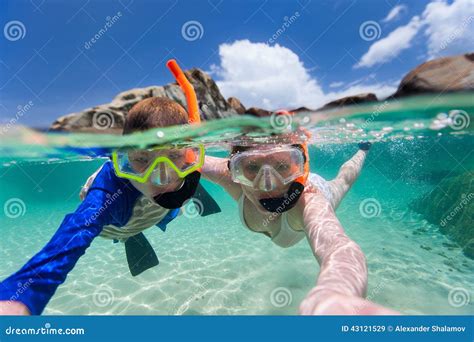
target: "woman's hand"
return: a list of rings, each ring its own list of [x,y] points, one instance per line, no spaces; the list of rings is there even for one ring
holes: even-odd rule
[[[366,299],[355,296],[343,294],[328,290],[321,290],[315,287],[302,302],[299,309],[300,314],[305,315],[400,315],[400,313],[390,309],[385,308]]]
[[[0,301],[0,315],[30,315],[30,313],[28,309],[23,303],[15,301]]]

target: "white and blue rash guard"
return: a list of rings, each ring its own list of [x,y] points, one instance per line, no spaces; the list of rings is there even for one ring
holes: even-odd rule
[[[128,180],[118,178],[114,172],[112,162],[107,162],[100,171],[89,189],[86,197],[74,213],[66,215],[58,230],[42,250],[34,256],[18,271],[0,283],[0,300],[9,301],[18,301],[27,306],[31,314],[36,315],[41,314],[47,304],[54,294],[58,286],[62,284],[79,259],[97,236],[103,231],[104,226],[125,227],[132,216],[135,204],[142,195]],[[167,224],[179,214],[179,208],[170,211],[157,224],[163,231]],[[23,289],[21,284],[28,284],[28,289]]]

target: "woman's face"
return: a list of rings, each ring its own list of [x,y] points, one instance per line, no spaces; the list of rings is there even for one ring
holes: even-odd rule
[[[284,152],[267,155],[262,150],[262,155],[246,158],[242,166],[243,172],[246,178],[250,180],[256,180],[256,183],[266,181],[261,177],[264,177],[260,171],[264,165],[269,165],[276,171],[285,178],[291,173],[293,165],[291,158],[288,154]],[[262,199],[284,197],[288,190],[289,190],[290,184],[284,184],[277,176],[270,176],[275,187],[271,191],[266,191],[256,188],[253,186],[242,185],[242,189],[245,196],[262,212],[267,212],[261,204],[260,201]]]

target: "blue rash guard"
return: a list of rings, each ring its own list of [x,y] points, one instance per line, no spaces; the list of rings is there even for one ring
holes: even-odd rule
[[[66,215],[58,230],[44,248],[27,262],[21,269],[0,283],[0,300],[13,301],[18,301],[27,306],[31,314],[36,315],[41,314],[47,304],[54,294],[58,286],[62,284],[79,259],[85,252],[92,242],[101,232],[104,226],[111,225],[122,227],[126,225],[132,215],[134,204],[141,194],[128,180],[121,179],[116,176],[111,162],[107,162],[97,176],[88,192],[87,196],[74,213]],[[179,208],[171,211],[158,224],[164,231],[165,225],[177,216]]]

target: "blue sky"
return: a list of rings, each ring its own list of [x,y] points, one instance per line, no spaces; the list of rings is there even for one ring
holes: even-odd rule
[[[164,64],[167,59],[176,58],[184,68],[198,67],[213,74],[225,96],[238,96],[246,106],[256,105],[273,109],[298,105],[315,107],[337,97],[372,90],[382,97],[393,91],[404,74],[417,65],[430,58],[474,50],[473,34],[474,8],[472,0],[403,2],[392,0],[374,1],[273,1],[257,0],[213,1],[77,0],[0,0],[0,23],[3,33],[0,37],[0,122],[6,123],[16,116],[19,124],[46,128],[58,116],[110,101],[117,93],[131,88],[170,83],[172,79]],[[29,109],[19,118],[16,111],[29,103]],[[94,42],[90,41],[97,34],[99,38]]]

